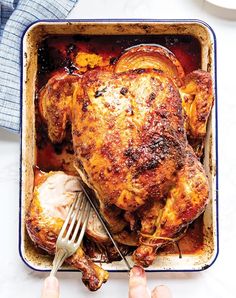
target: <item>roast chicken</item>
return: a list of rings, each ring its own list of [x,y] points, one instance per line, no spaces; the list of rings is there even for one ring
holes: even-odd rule
[[[65,137],[68,125],[71,126],[74,154],[74,164],[79,176],[94,192],[99,203],[101,213],[107,222],[114,236],[119,243],[133,246],[133,261],[137,264],[147,267],[156,259],[160,247],[177,239],[191,222],[195,220],[205,209],[209,199],[209,190],[208,181],[200,159],[202,155],[208,120],[213,103],[212,80],[208,72],[201,70],[194,71],[186,76],[180,63],[172,53],[163,47],[151,45],[141,45],[127,50],[113,65],[93,65],[93,69],[83,64],[83,72],[79,70],[72,74],[61,72],[56,73],[41,90],[39,96],[39,111],[48,128],[48,136],[53,143],[61,143]],[[85,273],[90,266],[94,279],[100,274],[100,283],[97,281],[97,288],[107,279],[107,275],[88,260],[80,248],[78,253],[82,256],[81,260],[77,259],[77,253],[68,261]],[[46,235],[55,230],[54,241],[62,222],[62,217],[59,224],[53,223],[47,226],[47,230],[41,230],[42,235],[40,241],[44,244]],[[32,209],[36,208],[33,202],[30,208],[28,219],[30,234],[39,223],[33,220]],[[47,250],[53,254],[54,244]]]

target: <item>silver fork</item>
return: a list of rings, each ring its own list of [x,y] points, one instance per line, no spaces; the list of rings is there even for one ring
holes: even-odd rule
[[[57,239],[56,246],[56,253],[53,262],[53,267],[51,271],[50,276],[54,276],[63,263],[65,259],[74,254],[79,247],[83,238],[86,228],[88,221],[91,208],[90,204],[87,200],[82,192],[79,192],[76,198],[70,207],[68,214],[64,223]],[[83,223],[80,232],[78,231],[81,225],[81,221]]]

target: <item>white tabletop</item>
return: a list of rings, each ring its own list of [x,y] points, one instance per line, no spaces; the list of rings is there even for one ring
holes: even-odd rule
[[[235,138],[236,124],[236,34],[236,11],[223,10],[202,0],[121,0],[114,1],[110,0],[81,0],[71,13],[70,18],[167,18],[196,18],[204,20],[212,26],[217,36],[218,60],[218,100],[219,122],[219,141],[220,223],[220,254],[214,265],[204,272],[190,273],[148,273],[148,280],[150,288],[158,284],[167,284],[173,292],[175,298],[231,298],[236,297],[235,267],[236,263],[236,185],[234,181],[236,176]],[[19,136],[0,129],[0,190],[1,202],[0,215],[1,245],[0,262],[1,266],[0,281],[0,297],[14,297],[25,298],[40,297],[40,289],[46,274],[32,271],[24,265],[19,256],[18,251],[19,173]],[[127,297],[127,273],[112,273],[109,280],[97,293],[91,293],[82,285],[79,273],[58,273],[61,284],[61,298],[86,297]]]

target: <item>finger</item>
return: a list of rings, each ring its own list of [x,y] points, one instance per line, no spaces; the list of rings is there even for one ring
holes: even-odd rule
[[[152,291],[151,298],[172,298],[171,292],[170,292],[169,288],[163,285],[157,287]]]
[[[147,286],[146,276],[145,272],[143,268],[138,266],[134,266],[130,272],[129,289],[129,298],[149,298],[150,296],[148,295]]]
[[[41,298],[59,298],[59,283],[56,277],[50,276],[45,279],[42,291],[42,295]]]

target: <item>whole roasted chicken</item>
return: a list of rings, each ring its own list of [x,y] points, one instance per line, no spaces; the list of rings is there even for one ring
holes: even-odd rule
[[[202,165],[199,160],[203,151],[207,122],[213,102],[211,74],[201,70],[196,70],[186,76],[180,63],[172,53],[162,46],[140,45],[129,49],[112,65],[94,65],[94,69],[89,68],[70,74],[64,72],[55,74],[40,91],[39,102],[40,113],[48,128],[48,135],[53,143],[61,143],[65,137],[68,124],[71,125],[74,153],[74,164],[80,177],[95,193],[100,206],[100,211],[110,227],[116,240],[122,244],[136,247],[133,254],[134,263],[147,267],[152,264],[158,253],[158,248],[179,237],[185,228],[203,212],[208,202],[208,181]]]

